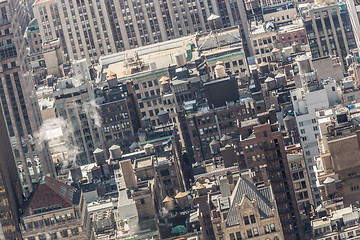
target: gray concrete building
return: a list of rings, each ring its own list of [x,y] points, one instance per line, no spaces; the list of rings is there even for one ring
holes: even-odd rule
[[[34,5],[34,14],[39,23],[42,40],[47,41],[60,38],[68,59],[73,60],[86,58],[89,63],[97,62],[100,56],[181,37],[199,32],[207,32],[210,28],[207,20],[213,13],[221,17],[221,23],[223,27],[238,25],[240,26],[243,39],[249,38],[246,15],[243,2],[239,0],[229,1],[208,0],[204,1],[194,0],[182,1],[144,1],[130,2],[122,0],[116,2],[112,0],[102,0],[80,1],[64,0],[60,1],[54,0],[37,0]]]

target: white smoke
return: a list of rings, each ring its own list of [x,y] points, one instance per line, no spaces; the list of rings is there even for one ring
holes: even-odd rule
[[[94,121],[96,126],[100,128],[101,128],[102,124],[102,120],[98,112],[99,108],[100,107],[96,104],[95,100],[90,100],[87,108],[85,108],[85,111],[92,113],[90,116]]]
[[[72,126],[70,122],[62,118],[52,118],[44,121],[40,128],[34,135],[36,142],[39,147],[43,147],[45,142],[48,142],[52,154],[53,160],[57,160],[56,154],[60,158],[69,162],[75,162],[76,158],[80,151],[76,145],[71,143],[71,139],[73,130]]]
[[[167,217],[169,213],[167,209],[164,207],[161,209],[160,208],[159,214],[162,218],[166,218]]]

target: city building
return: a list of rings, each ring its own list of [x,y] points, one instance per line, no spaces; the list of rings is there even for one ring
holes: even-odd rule
[[[193,0],[170,3],[157,0],[153,1],[133,3],[121,1],[115,5],[113,1],[107,0],[76,2],[69,0],[61,2],[54,0],[37,0],[34,5],[34,14],[39,23],[40,31],[43,42],[60,38],[68,60],[77,60],[86,58],[89,64],[98,62],[100,56],[109,54],[181,37],[198,32],[208,32],[212,27],[207,21],[213,13],[219,16],[220,23],[223,27],[240,26],[242,37],[246,43],[248,39],[248,29],[245,9],[242,1],[236,0],[232,2],[208,0],[204,1]]]
[[[339,57],[343,66],[346,66],[345,57],[349,54],[351,50],[356,48],[356,42],[348,11],[344,2],[333,2],[333,3],[323,4],[317,4],[309,5],[308,9],[303,12],[304,22],[305,28],[309,42],[312,58],[314,59],[325,56],[332,55]]]
[[[355,239],[359,238],[360,234],[359,215],[359,209],[355,207],[351,206],[349,207],[334,211],[330,215],[326,215],[321,218],[318,218],[311,221],[312,229],[312,239],[317,240],[324,240],[347,239]]]
[[[279,26],[277,36],[277,38],[283,48],[292,46],[297,43],[300,44],[307,44],[308,42],[306,35],[306,33],[303,22],[301,19],[296,19],[292,24],[288,24],[283,26]]]
[[[263,22],[272,21],[277,24],[284,24],[291,23],[297,16],[296,4],[292,1],[286,1],[278,3],[277,3],[262,7],[263,17]]]
[[[118,80],[115,75],[107,77],[107,86],[100,86],[94,90],[95,94],[95,102],[97,106],[97,111],[101,120],[101,127],[103,131],[105,146],[106,150],[115,144],[121,147],[121,150],[125,153],[131,152],[129,148],[133,142],[136,142],[136,136],[137,132],[140,127],[140,113],[135,92],[131,81],[127,81],[118,83]]]
[[[356,1],[345,1],[346,7],[347,5],[348,12],[351,22],[354,34],[355,39],[357,46],[360,46],[360,31],[359,33],[360,27],[360,19],[359,14],[360,10],[358,6],[360,5],[360,2]]]
[[[246,121],[243,122],[244,130],[242,131],[240,143],[241,143],[242,159],[246,168],[254,172],[253,180],[256,185],[265,184],[270,184],[276,202],[283,231],[284,239],[303,239],[305,234],[302,230],[302,223],[299,212],[290,170],[288,161],[286,157],[286,153],[281,131],[278,124],[275,110],[272,109],[267,112],[258,114],[256,119],[250,121],[256,120],[254,124],[250,129],[246,128]]]
[[[29,24],[26,31],[26,36],[28,51],[29,49],[28,55],[28,59],[30,66],[31,71],[32,69],[32,75],[35,83],[37,84],[46,77],[46,68],[44,58],[42,52],[42,42],[39,30],[39,26],[37,20],[33,19]]]
[[[311,227],[309,221],[311,214],[311,212],[315,210],[314,203],[312,196],[312,191],[308,175],[306,170],[306,166],[300,145],[301,144],[295,144],[297,145],[287,146],[286,149],[288,162],[294,187],[295,194],[303,226],[304,231],[308,231]]]
[[[224,29],[222,29],[217,32],[212,32],[200,34],[196,34],[196,41],[198,49],[199,56],[206,59],[206,63],[208,70],[211,79],[216,79],[215,69],[216,65],[219,61],[223,62],[225,69],[228,74],[235,74],[243,77],[249,74],[245,52],[246,51],[244,48],[239,27],[235,26]]]
[[[341,98],[339,90],[334,79],[330,79],[320,82],[318,79],[316,71],[312,70],[310,58],[306,56],[301,56],[297,58],[297,62],[299,69],[299,76],[302,87],[296,89],[291,91],[291,96],[297,127],[299,133],[307,170],[309,177],[315,206],[319,205],[321,201],[319,191],[316,184],[316,164],[313,158],[319,154],[317,139],[319,132],[315,111],[320,109],[329,107],[339,103]]]
[[[87,206],[81,191],[73,187],[60,182],[55,179],[48,177],[41,180],[39,186],[32,194],[21,218],[21,231],[23,239],[27,240],[42,239],[88,239],[90,240],[95,239],[93,231],[92,223],[88,214]]]
[[[269,63],[273,59],[271,59],[273,47],[273,43],[277,38],[277,32],[275,28],[275,24],[272,22],[266,22],[260,25],[252,26],[250,36],[251,44],[253,52],[253,55],[255,59],[255,63],[260,64],[265,64]]]
[[[358,119],[359,107],[357,104],[349,109],[347,107],[320,111],[316,114],[323,117],[318,120],[320,129],[319,142],[320,155],[316,161],[319,167],[318,172],[319,187],[323,201],[331,203],[338,199],[342,200],[345,207],[358,203],[359,167],[358,162],[354,160],[359,152],[358,138],[359,132],[358,125]]]
[[[252,101],[241,101],[232,105],[226,105],[211,109],[209,107],[201,108],[193,105],[188,107],[180,119],[183,133],[184,143],[188,153],[193,152],[195,161],[202,161],[207,160],[213,157],[211,150],[210,144],[213,140],[220,141],[221,138],[226,135],[232,138],[238,138],[239,134],[239,122],[252,118],[255,113],[254,106]]]
[[[271,187],[265,187],[258,190],[249,177],[242,176],[237,179],[231,175],[227,174],[227,178],[220,179],[220,194],[213,194],[209,195],[209,202],[211,202],[211,219],[216,239],[228,239],[232,240],[239,239],[275,239],[273,240],[285,239],[283,235],[280,219],[274,199],[272,194]],[[199,184],[197,188],[198,190],[201,185]],[[234,187],[235,179],[237,182]],[[230,189],[232,185],[233,190]],[[229,189],[232,191],[231,195]]]
[[[105,149],[104,145],[103,132],[101,128],[101,120],[96,108],[93,89],[90,83],[91,76],[87,67],[86,60],[79,61],[73,62],[73,70],[75,74],[66,78],[59,80],[56,88],[53,93],[55,101],[56,114],[58,118],[62,119],[66,122],[61,126],[63,131],[69,133],[65,136],[70,143],[68,150],[73,152],[70,160],[76,160],[81,165],[94,162],[95,160],[93,154],[96,148]]]
[[[44,174],[55,175],[55,170],[50,155],[48,151],[46,142],[36,142],[35,135],[42,122],[38,103],[36,97],[34,85],[28,70],[27,58],[24,35],[28,25],[28,17],[24,1],[16,1],[1,1],[0,5],[2,10],[0,30],[2,34],[0,38],[4,44],[1,51],[0,97],[10,138],[23,189],[28,190],[31,192]]]
[[[0,190],[0,200],[1,204],[0,213],[0,229],[1,227],[0,238],[3,239],[22,239],[21,237],[19,225],[19,210],[22,206],[23,200],[21,182],[18,173],[17,168],[10,141],[8,131],[3,112],[0,112],[0,133],[2,137],[0,144]]]

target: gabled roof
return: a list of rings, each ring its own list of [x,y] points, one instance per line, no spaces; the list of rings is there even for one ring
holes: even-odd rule
[[[63,183],[53,178],[45,177],[40,183],[40,184],[31,197],[28,205],[23,216],[23,217],[27,217],[32,215],[64,208],[72,207],[74,203],[75,204],[79,203],[80,197],[80,191],[73,187],[69,185]]]
[[[229,226],[239,225],[239,217],[238,213],[236,209],[236,205],[240,204],[243,198],[246,197],[251,201],[255,200],[259,209],[260,217],[267,218],[273,216],[272,207],[273,209],[273,202],[272,193],[270,187],[267,187],[259,190],[254,184],[244,178],[240,178],[232,194],[231,199],[231,206],[226,219],[226,225]]]

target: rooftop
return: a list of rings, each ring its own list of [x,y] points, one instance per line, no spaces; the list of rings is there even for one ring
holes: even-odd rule
[[[65,184],[55,179],[48,177],[46,177],[40,181],[40,185],[38,187],[32,195],[24,213],[23,217],[28,217],[34,215],[52,211],[65,208],[71,207],[75,204],[78,204],[80,200],[80,191],[73,187]]]
[[[259,189],[252,183],[248,180],[244,178],[240,178],[230,198],[231,204],[226,220],[226,226],[234,226],[239,224],[239,214],[237,213],[236,206],[242,202],[244,197],[249,199],[251,201],[256,201],[257,205],[259,209],[260,217],[263,218],[267,218],[273,216],[273,203],[272,192],[270,187]]]

